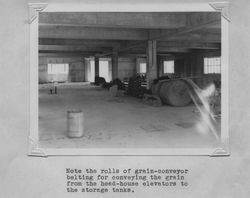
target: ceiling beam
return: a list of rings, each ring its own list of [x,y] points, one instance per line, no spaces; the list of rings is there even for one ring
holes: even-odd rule
[[[89,52],[94,51],[101,51],[110,50],[112,49],[112,45],[111,47],[103,47],[87,46],[74,46],[58,45],[39,45],[39,50],[44,51],[66,51],[70,52],[75,51],[85,51]]]
[[[209,28],[210,25],[212,25],[220,23],[220,20],[213,20],[211,21],[207,21],[203,23],[198,24],[197,22],[196,25],[192,26],[188,26],[184,28],[177,29],[171,32],[172,33],[167,32],[164,30],[162,30],[159,32],[152,30],[149,31],[149,39],[152,40],[169,40],[179,36],[185,35],[191,33],[195,33],[193,32],[198,31],[204,28]]]
[[[202,49],[220,49],[221,47],[221,43],[210,43],[202,42],[182,41],[184,42],[176,41],[177,42],[171,41],[161,41],[157,42],[157,47],[158,49],[166,47],[177,47],[181,48]]]
[[[81,55],[85,54],[90,55],[94,55],[100,53],[102,52],[100,51],[90,51],[92,52],[88,51],[89,52],[83,51],[75,51],[69,52],[69,51],[53,50],[39,50],[39,54],[74,54]]]
[[[221,35],[219,34],[200,33],[199,33],[198,33],[195,32],[184,35],[180,35],[173,37],[166,38],[161,40],[162,41],[172,41],[177,42],[175,41],[184,42],[197,42],[214,43],[221,43]]]
[[[205,13],[197,12],[192,12],[192,13],[187,15],[186,28],[192,29],[193,27],[197,27],[201,25],[201,24],[205,24],[209,22],[209,28],[210,27],[215,28],[219,28],[220,30],[221,25],[220,20],[221,22],[221,13],[219,12],[203,12]],[[210,23],[212,21],[217,21],[217,23]]]
[[[122,41],[100,40],[94,40],[76,39],[64,39],[46,38],[39,38],[39,45],[63,45],[80,46],[93,46],[104,47],[109,46],[116,47],[121,45]]]
[[[212,42],[221,42],[221,37],[220,30],[221,24],[220,17],[220,13],[210,13],[206,12],[202,13],[103,13],[97,12],[99,13],[40,13],[39,39],[39,43],[44,42],[43,44],[50,45],[70,45],[69,43],[75,43],[73,45],[78,45],[76,39],[86,43],[89,39],[89,47],[94,39],[96,43],[101,41],[106,42],[101,44],[114,48],[118,48],[120,54],[139,47],[145,48],[146,43],[144,41],[149,39],[161,41],[186,41],[190,42],[195,41],[207,43]],[[184,17],[185,24],[178,27],[160,30],[155,27],[151,27],[150,31],[143,29],[155,24],[164,27],[163,22],[174,22],[178,24],[179,17],[183,15]],[[40,48],[41,51],[64,51],[68,50],[82,52],[88,49],[84,49],[80,43],[78,49],[71,46],[68,48],[57,47],[51,48],[49,46]],[[211,45],[198,45],[192,44],[191,47],[199,49],[209,49],[215,47]],[[99,52],[104,56],[110,55],[113,51],[111,49],[102,51],[104,50],[99,47]],[[131,42],[124,42],[126,45],[122,44],[123,40],[131,40]],[[179,46],[179,48],[187,48],[191,46],[185,45],[183,47]],[[167,46],[169,49],[177,46]],[[116,43],[109,45],[111,41]],[[151,17],[150,14],[157,14]],[[69,37],[71,41],[66,41]],[[95,47],[91,49],[95,52]],[[132,18],[128,18],[134,15],[136,15]],[[145,20],[144,23],[139,20]],[[53,40],[57,40],[57,44]],[[124,14],[122,18],[118,18],[123,15]],[[133,18],[137,16],[139,18]]]
[[[92,53],[45,53],[39,52],[39,57],[85,57],[94,56],[94,54]]]
[[[207,21],[216,20],[220,19],[221,15],[219,12],[155,12],[43,12],[39,14],[39,22],[40,26],[56,26],[54,25],[69,27],[74,27],[78,26],[85,27],[125,28],[131,28],[158,29],[162,29],[169,28],[167,29],[186,27],[190,26],[191,27],[196,25]]]
[[[66,39],[70,38],[79,39],[91,39],[112,40],[147,40],[148,38],[148,33],[146,30],[138,29],[125,29],[99,28],[87,28],[77,27],[71,28],[73,27],[50,26],[52,27],[40,27],[39,30],[39,38],[43,38]]]
[[[208,21],[208,22],[196,25],[197,26],[183,28],[175,30],[170,33],[163,30],[159,32],[160,31],[149,31],[149,39],[153,40],[168,41],[173,40],[171,39],[182,40],[182,39],[185,40],[190,41],[190,39],[197,40],[206,40],[210,35],[210,38],[208,39],[212,39],[217,40],[214,42],[221,42],[221,36],[217,34],[211,36],[212,35],[206,34],[195,34],[194,32],[203,28],[206,28],[210,26],[211,25],[217,24],[219,21],[217,20],[213,20],[215,21]],[[138,41],[139,42],[135,42],[128,46],[118,49],[120,53],[120,51],[124,51],[144,45],[144,42]],[[112,52],[106,52],[102,55],[106,55],[105,56],[111,53]]]
[[[180,13],[174,12],[169,13],[157,12],[43,12],[39,14],[39,22],[40,26],[56,26],[54,25],[69,27],[74,27],[78,26],[85,27],[90,27],[113,28],[132,28],[141,29],[139,28],[145,29],[178,28],[184,27],[187,23],[187,15],[190,15],[190,13],[178,12]],[[206,15],[205,13],[201,13],[201,15]]]

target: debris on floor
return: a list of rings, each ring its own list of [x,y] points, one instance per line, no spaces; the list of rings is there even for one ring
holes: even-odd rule
[[[163,132],[169,130],[169,128],[163,125],[158,125],[160,124],[155,125],[157,124],[151,124],[150,122],[150,124],[143,126],[141,126],[142,129],[147,132]]]
[[[159,96],[154,95],[150,94],[144,94],[143,97],[142,102],[149,105],[156,107],[158,107],[162,106],[162,102]]]
[[[176,123],[176,125],[181,127],[184,128],[191,128],[195,126],[195,123],[191,122],[178,122],[180,123]]]

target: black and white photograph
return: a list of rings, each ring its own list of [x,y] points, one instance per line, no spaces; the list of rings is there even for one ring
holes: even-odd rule
[[[250,95],[248,90],[250,82],[250,33],[250,0],[244,0],[135,0],[0,0],[0,119],[0,198],[108,198],[112,197],[127,198],[249,198],[250,152]]]
[[[188,148],[192,149],[207,148],[219,148],[221,144],[221,119],[223,115],[221,105],[222,87],[222,77],[227,65],[222,64],[222,47],[222,17],[221,12],[211,12],[40,12],[38,22],[38,46],[39,132],[39,143],[41,147],[50,148],[171,148]]]

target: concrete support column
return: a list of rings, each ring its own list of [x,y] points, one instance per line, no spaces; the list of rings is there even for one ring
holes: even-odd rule
[[[116,79],[117,77],[118,79],[118,50],[116,49],[113,50],[112,59],[112,80]]]
[[[157,66],[157,49],[156,40],[148,40],[147,49],[147,88],[150,89],[152,85],[154,79],[158,77]]]
[[[95,76],[99,76],[99,57],[96,57],[95,55]]]
[[[161,56],[157,56],[157,63],[158,77],[160,77],[164,75],[164,68],[163,70],[164,64],[164,59],[163,61]]]

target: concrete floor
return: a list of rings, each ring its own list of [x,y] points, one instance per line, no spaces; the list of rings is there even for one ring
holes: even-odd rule
[[[39,135],[41,147],[52,148],[184,148],[207,148],[214,147],[219,144],[212,133],[208,131],[202,132],[197,130],[196,125],[199,121],[199,113],[193,112],[196,108],[192,105],[185,107],[172,107],[168,106],[156,107],[152,107],[142,103],[140,99],[127,96],[116,98],[112,98],[109,94],[108,90],[90,85],[80,83],[72,85],[58,87],[58,95],[50,95],[48,89],[45,85],[39,88]],[[66,123],[67,110],[71,109],[81,109],[84,113],[85,123],[84,136],[80,138],[67,138],[67,121]],[[220,120],[216,125],[217,130],[220,131]]]

